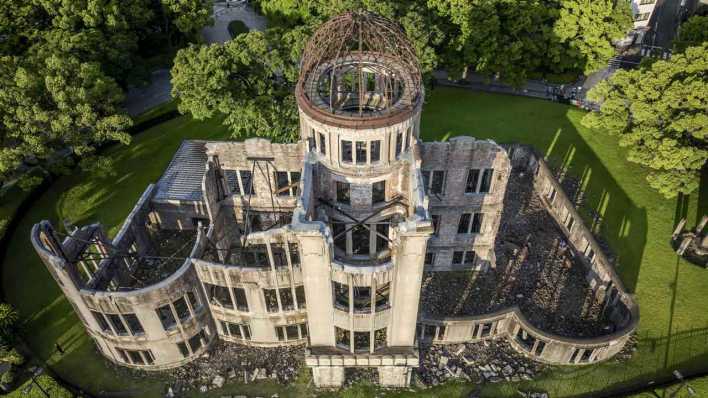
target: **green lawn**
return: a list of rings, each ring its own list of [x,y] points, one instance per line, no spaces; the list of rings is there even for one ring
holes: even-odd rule
[[[680,365],[687,369],[708,363],[708,313],[705,309],[705,297],[708,292],[708,271],[678,260],[667,243],[679,214],[688,216],[691,226],[695,223],[698,199],[696,195],[681,201],[664,199],[647,187],[642,169],[626,162],[614,138],[582,127],[579,122],[584,112],[563,105],[526,98],[476,93],[457,89],[439,88],[429,93],[422,120],[423,140],[440,139],[448,135],[465,134],[502,143],[519,142],[533,145],[553,163],[567,167],[570,173],[582,178],[586,187],[588,205],[604,215],[603,221],[595,226],[610,243],[619,258],[619,271],[628,288],[636,293],[641,313],[639,350],[630,363],[601,365],[557,370],[545,378],[521,387],[550,389],[554,397],[580,395],[588,391],[639,378],[653,378],[665,368],[670,370]],[[93,174],[80,173],[60,179],[22,219],[18,231],[11,238],[8,257],[3,260],[3,287],[7,300],[19,310],[25,321],[25,336],[30,347],[62,376],[90,391],[132,391],[141,397],[160,396],[162,385],[156,382],[117,376],[98,357],[72,311],[29,244],[29,231],[32,224],[44,218],[60,223],[63,218],[78,224],[100,221],[114,233],[147,185],[158,179],[183,138],[223,139],[228,135],[218,122],[200,123],[181,117],[157,126],[135,137],[131,147],[117,147],[107,151],[116,161],[114,177],[102,178]],[[419,393],[393,392],[384,396],[460,396],[471,387],[455,384]],[[484,392],[488,397],[514,396],[517,386],[492,386]],[[281,389],[280,396],[304,396],[306,388],[299,382],[297,388]],[[70,350],[60,358],[52,352],[55,340]],[[370,391],[362,387],[347,392],[344,396],[368,396]],[[249,391],[276,391],[278,387],[248,385]],[[231,387],[222,393],[235,393]]]
[[[647,398],[668,397],[669,394],[678,392],[675,396],[675,398],[686,398],[690,397],[686,387],[681,387],[679,383],[667,388],[660,388],[627,397],[628,398]],[[687,384],[694,390],[695,394],[694,397],[698,398],[701,397],[708,397],[708,377],[704,377],[702,378],[692,380]]]

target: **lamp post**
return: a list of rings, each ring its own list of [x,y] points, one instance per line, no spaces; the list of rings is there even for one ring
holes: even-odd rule
[[[51,398],[49,394],[36,380],[36,378],[43,374],[44,369],[37,367],[32,370],[31,383],[21,391],[24,394],[29,394],[32,390],[33,386],[36,386],[43,394],[46,398]]]

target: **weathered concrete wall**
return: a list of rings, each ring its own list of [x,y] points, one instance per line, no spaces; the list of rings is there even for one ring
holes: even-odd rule
[[[435,255],[433,264],[425,266],[431,270],[446,270],[464,268],[482,269],[495,266],[494,243],[499,226],[508,177],[511,167],[507,154],[500,146],[491,141],[475,140],[473,137],[453,137],[447,142],[435,142],[421,144],[422,170],[431,174],[435,171],[443,171],[445,175],[442,194],[428,194],[430,215],[439,217],[437,234],[433,235],[428,243],[429,251]],[[483,213],[480,233],[458,233],[458,226],[463,213],[473,214]],[[452,264],[453,251],[468,251],[473,250],[476,255],[475,263],[471,265]],[[491,168],[493,172],[489,192],[480,192],[483,171]],[[479,170],[480,174],[472,192],[466,193],[467,182],[469,170]]]

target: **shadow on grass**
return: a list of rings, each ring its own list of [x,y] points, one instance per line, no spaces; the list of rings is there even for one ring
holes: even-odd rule
[[[647,242],[647,210],[637,206],[613,176],[588,141],[595,141],[595,147],[602,146],[604,141],[617,139],[600,132],[586,130],[581,134],[579,124],[583,113],[576,109],[545,101],[501,95],[489,95],[462,89],[438,88],[430,93],[430,102],[425,105],[421,128],[423,141],[438,140],[450,132],[454,135],[469,135],[479,139],[492,139],[501,144],[521,143],[531,145],[548,159],[549,163],[580,181],[580,193],[585,197],[583,206],[579,209],[589,227],[608,243],[616,258],[617,270],[629,292],[635,291],[645,246]],[[625,162],[625,157],[611,160]],[[473,113],[466,109],[474,109]]]

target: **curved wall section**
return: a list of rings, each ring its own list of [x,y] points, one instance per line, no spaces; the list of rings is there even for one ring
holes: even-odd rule
[[[605,361],[621,351],[638,325],[639,310],[631,294],[626,291],[620,279],[593,236],[544,161],[526,146],[512,146],[509,150],[514,165],[523,167],[535,175],[534,189],[542,199],[544,206],[557,223],[566,239],[581,256],[581,261],[587,271],[586,278],[593,290],[595,299],[600,302],[614,325],[614,330],[603,336],[588,338],[563,337],[542,330],[531,324],[518,307],[514,306],[491,314],[470,317],[420,318],[419,340],[430,340],[434,343],[445,344],[468,342],[498,337],[505,337],[517,351],[537,361],[555,365],[584,365]]]

